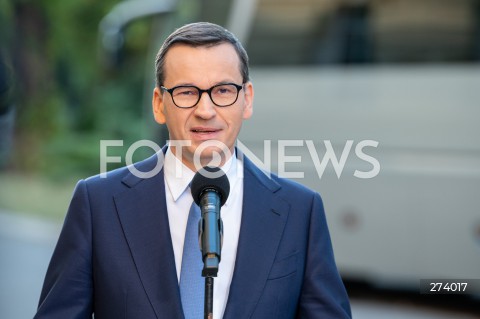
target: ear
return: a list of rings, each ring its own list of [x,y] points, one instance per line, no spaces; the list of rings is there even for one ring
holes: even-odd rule
[[[254,92],[253,85],[250,81],[244,84],[244,104],[243,115],[243,119],[248,119],[252,116],[253,112],[253,106]]]
[[[166,122],[165,109],[163,97],[161,89],[157,87],[155,87],[154,91],[153,89],[152,105],[154,117],[156,122],[160,124],[165,124]]]

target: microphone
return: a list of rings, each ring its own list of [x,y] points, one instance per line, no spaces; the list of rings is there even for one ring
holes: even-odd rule
[[[191,183],[191,192],[194,200],[201,210],[201,218],[199,222],[199,242],[202,253],[202,257],[204,264],[202,272],[202,277],[216,277],[221,256],[221,248],[223,240],[223,224],[220,214],[220,207],[224,205],[229,195],[230,187],[228,179],[224,172],[220,168],[206,166],[199,170],[195,175]]]

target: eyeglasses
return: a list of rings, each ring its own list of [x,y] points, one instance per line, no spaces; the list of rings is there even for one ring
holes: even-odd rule
[[[238,85],[234,83],[225,83],[213,86],[206,90],[201,89],[195,86],[188,85],[186,86],[177,86],[169,89],[163,86],[159,87],[164,91],[168,92],[172,97],[173,103],[180,108],[190,108],[195,106],[200,100],[203,93],[207,92],[211,100],[216,106],[223,107],[229,106],[235,103],[238,98],[239,92],[243,87],[243,85]]]

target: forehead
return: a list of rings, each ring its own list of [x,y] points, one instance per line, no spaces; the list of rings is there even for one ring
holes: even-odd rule
[[[197,77],[206,77],[210,78],[225,77],[237,80],[241,78],[241,64],[240,59],[233,45],[229,43],[222,43],[206,46],[195,46],[179,43],[172,46],[166,54],[164,66],[165,82],[178,79],[181,80],[187,80],[194,75]]]

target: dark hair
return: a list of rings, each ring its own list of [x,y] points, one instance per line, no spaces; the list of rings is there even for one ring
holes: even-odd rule
[[[229,43],[233,45],[240,59],[240,70],[244,84],[249,80],[248,55],[240,42],[231,32],[220,26],[212,23],[204,22],[198,22],[185,25],[175,31],[167,37],[157,54],[155,61],[156,79],[156,84],[159,88],[163,83],[165,79],[165,74],[164,67],[166,54],[173,45],[180,43],[195,47],[204,46],[208,47],[218,45],[224,43]]]

